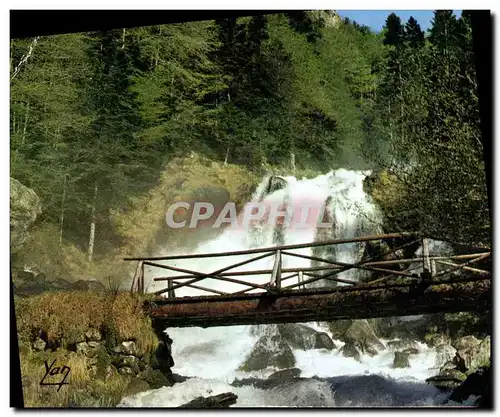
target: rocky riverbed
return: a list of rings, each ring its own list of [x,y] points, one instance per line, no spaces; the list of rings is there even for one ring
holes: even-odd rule
[[[455,338],[447,334],[429,333],[422,335],[429,341],[419,340],[417,330],[433,321],[423,317],[419,320],[392,320],[391,333],[398,332],[398,326],[404,337],[387,339],[386,320],[359,320],[347,322],[294,324],[255,326],[248,329],[251,342],[244,346],[241,342],[234,344],[234,353],[242,356],[238,367],[222,366],[215,344],[213,351],[209,348],[213,341],[209,340],[189,348],[183,344],[180,328],[168,330],[174,340],[172,347],[176,363],[173,369],[186,376],[187,380],[170,387],[147,391],[123,398],[118,406],[125,407],[160,406],[177,407],[188,403],[195,398],[231,393],[237,396],[235,407],[310,407],[433,406],[470,405],[489,406],[489,363],[490,337],[479,338],[471,335]],[[206,352],[204,368],[199,359],[201,352]],[[204,330],[191,329],[199,338]],[[217,364],[223,368],[217,372]]]

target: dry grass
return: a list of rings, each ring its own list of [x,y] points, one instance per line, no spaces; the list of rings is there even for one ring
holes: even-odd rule
[[[85,332],[92,327],[102,331],[112,329],[117,340],[135,340],[140,353],[152,352],[158,344],[157,338],[151,326],[150,319],[143,314],[142,307],[145,298],[135,294],[121,293],[114,295],[106,295],[87,292],[51,292],[18,300],[16,307],[16,316],[19,335],[24,342],[28,343],[41,335],[43,339],[55,346],[65,347],[78,342],[85,340]]]

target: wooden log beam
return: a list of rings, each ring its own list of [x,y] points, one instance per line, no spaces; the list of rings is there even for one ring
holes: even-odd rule
[[[414,285],[397,285],[367,290],[354,289],[325,292],[304,292],[300,294],[268,295],[245,295],[235,299],[218,297],[212,301],[197,301],[192,299],[187,302],[155,302],[146,310],[154,322],[161,321],[165,327],[189,327],[198,326],[203,327],[252,324],[263,324],[293,322],[324,321],[343,319],[354,319],[425,314],[443,312],[475,311],[491,309],[492,303],[491,279],[475,279],[475,281],[464,281],[426,286]]]
[[[349,243],[374,241],[377,240],[419,236],[419,232],[402,232],[398,233],[394,233],[378,235],[357,237],[355,238],[329,240],[317,242],[312,242],[300,244],[278,246],[246,250],[214,253],[192,254],[177,255],[154,257],[126,257],[122,260],[129,261],[133,261],[142,260],[147,261],[162,260],[191,259],[206,258],[243,255],[270,252],[274,253],[277,249],[284,250],[289,250],[340,244]]]

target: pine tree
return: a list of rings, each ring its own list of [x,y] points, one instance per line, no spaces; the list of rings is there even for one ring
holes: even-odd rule
[[[404,41],[407,42],[410,47],[415,49],[420,48],[424,45],[425,38],[420,26],[416,20],[411,16],[405,26],[404,37]]]
[[[394,13],[391,13],[387,18],[385,23],[384,30],[385,32],[383,41],[384,45],[388,45],[393,46],[397,48],[402,44],[404,35],[404,27],[402,26],[400,18]]]

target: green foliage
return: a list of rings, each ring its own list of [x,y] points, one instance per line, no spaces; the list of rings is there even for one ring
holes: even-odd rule
[[[491,243],[491,235],[484,172],[478,103],[470,24],[466,15],[457,20],[450,11],[436,11],[433,26],[430,31],[429,42],[417,48],[411,41],[416,25],[409,22],[406,28],[406,41],[391,51],[390,61],[395,65],[389,66],[381,102],[390,110],[388,124],[390,134],[391,152],[395,162],[392,167],[393,174],[397,177],[407,196],[400,199],[396,209],[396,216],[390,227],[420,230],[433,236],[470,245]]]
[[[36,191],[43,201],[43,214],[40,220],[59,232],[52,242],[63,241],[85,252],[91,245],[91,224],[95,234],[94,263],[129,240],[115,214],[126,216],[136,201],[157,188],[166,162],[193,150],[223,163],[244,164],[256,172],[273,167],[284,171],[294,154],[297,169],[322,172],[339,167],[358,169],[391,167],[408,191],[407,207],[398,206],[398,212],[412,220],[396,223],[452,236],[464,241],[485,242],[489,240],[475,75],[470,24],[467,13],[457,20],[450,11],[437,11],[427,40],[413,17],[405,25],[394,13],[388,16],[383,32],[378,34],[347,19],[332,26],[323,12],[301,12],[116,30],[100,33],[63,35],[12,41],[11,46],[11,175]]]

